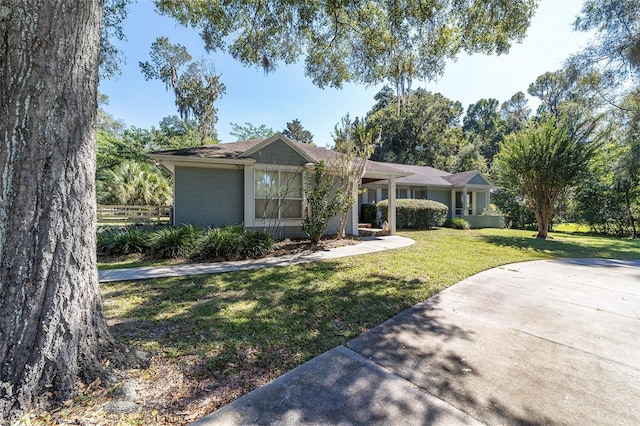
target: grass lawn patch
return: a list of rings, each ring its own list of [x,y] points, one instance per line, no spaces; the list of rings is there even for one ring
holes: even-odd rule
[[[417,242],[413,246],[391,251],[295,266],[220,274],[130,282],[106,283],[102,285],[106,314],[113,334],[120,341],[155,353],[150,369],[131,373],[140,381],[145,402],[143,412],[130,419],[141,424],[185,423],[208,413],[329,349],[346,342],[394,315],[471,275],[506,263],[560,257],[610,257],[624,259],[640,259],[640,241],[625,240],[569,234],[553,234],[554,240],[537,240],[532,231],[435,229],[431,231],[400,232]]]

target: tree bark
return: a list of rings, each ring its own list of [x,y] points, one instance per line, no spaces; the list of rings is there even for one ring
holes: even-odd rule
[[[103,0],[3,0],[0,5],[0,124],[2,143],[0,147],[0,419],[14,418],[34,406],[66,400],[74,395],[77,378],[89,383],[102,375],[101,352],[103,345],[112,343],[102,312],[102,304],[97,277],[95,247],[95,131],[97,103],[98,60]]]

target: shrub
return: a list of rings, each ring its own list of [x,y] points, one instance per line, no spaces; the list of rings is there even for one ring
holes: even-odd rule
[[[258,258],[266,256],[274,250],[275,241],[272,235],[266,232],[260,231],[246,231],[243,239],[241,253],[244,258]]]
[[[466,230],[470,229],[470,227],[469,223],[465,220],[461,218],[455,218],[451,219],[447,219],[447,220],[444,225],[446,227],[456,229]]]
[[[133,227],[129,228],[124,228],[108,229],[97,233],[97,253],[100,255],[124,255],[136,253],[143,253],[147,251],[150,244],[149,237],[149,233]]]
[[[151,244],[150,253],[153,257],[166,259],[180,257],[188,257],[194,249],[198,240],[202,236],[202,231],[199,227],[192,225],[181,225],[177,227],[172,227],[160,230],[153,233],[150,238]]]
[[[376,221],[376,205],[372,204],[362,204],[361,209],[361,221],[364,223],[375,223]]]
[[[441,203],[432,200],[410,199],[396,199],[396,217],[397,223],[396,225],[398,229],[429,229],[444,224],[448,211],[448,207]],[[388,207],[388,200],[384,200],[377,203],[376,207],[381,210],[383,220],[388,221],[387,215]]]
[[[243,235],[245,230],[243,226],[229,226],[222,228],[217,228],[209,229],[198,242],[197,247],[192,257],[202,260],[237,259],[240,255]]]

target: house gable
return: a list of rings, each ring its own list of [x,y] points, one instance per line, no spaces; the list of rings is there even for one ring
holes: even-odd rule
[[[473,185],[491,186],[491,184],[479,173],[478,173],[470,179],[466,184]]]
[[[313,160],[302,151],[296,147],[293,143],[287,141],[285,137],[279,134],[277,134],[242,154],[242,158],[252,158],[258,163],[301,167]]]

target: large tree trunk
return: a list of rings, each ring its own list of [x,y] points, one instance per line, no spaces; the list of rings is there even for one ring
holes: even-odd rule
[[[0,2],[0,129],[1,133],[0,160],[0,420],[16,416],[37,404],[61,401],[74,396],[76,380],[92,381],[104,372],[100,359],[102,344],[111,342],[103,315],[96,270],[95,245],[95,190],[94,186],[96,102],[102,0],[12,0]]]

